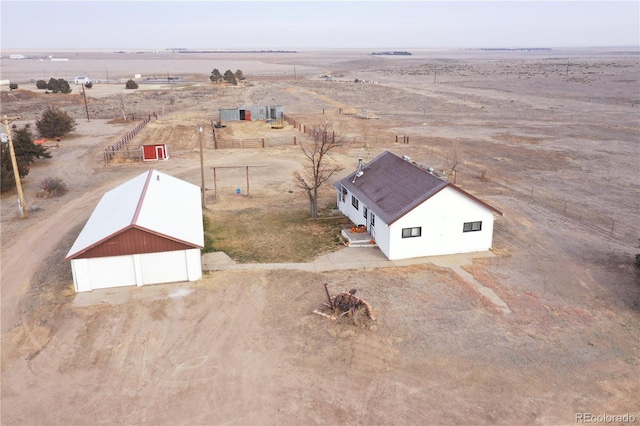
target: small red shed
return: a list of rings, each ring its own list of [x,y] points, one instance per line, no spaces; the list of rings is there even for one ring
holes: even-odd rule
[[[152,145],[142,145],[143,155],[143,160],[146,161],[161,160],[159,159],[165,160],[169,158],[168,153],[167,144],[154,144]]]

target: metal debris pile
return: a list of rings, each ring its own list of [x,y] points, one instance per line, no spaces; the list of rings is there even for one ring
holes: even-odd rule
[[[312,311],[317,314],[333,320],[335,320],[340,317],[350,314],[355,318],[357,318],[359,310],[363,310],[370,319],[376,320],[372,306],[365,300],[356,296],[357,289],[352,289],[348,291],[344,291],[334,296],[330,296],[327,283],[324,284],[326,294],[329,302],[322,304],[330,309],[339,316],[331,315],[316,310]]]

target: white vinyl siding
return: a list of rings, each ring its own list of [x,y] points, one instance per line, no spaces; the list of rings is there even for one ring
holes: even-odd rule
[[[381,233],[382,228],[378,227],[376,233],[376,243],[390,260],[459,253],[464,253],[487,250],[491,248],[493,231],[493,212],[489,209],[469,198],[455,189],[445,188],[389,226],[388,242]],[[403,237],[402,229],[411,228],[421,227],[421,238]],[[480,230],[473,232],[462,232],[461,224],[481,222]],[[479,225],[468,225],[473,228]],[[383,248],[381,244],[389,244]]]

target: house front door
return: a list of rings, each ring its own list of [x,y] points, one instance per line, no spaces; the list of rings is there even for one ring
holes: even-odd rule
[[[369,211],[370,220],[369,227],[368,226],[369,230],[372,239],[375,239],[375,214],[374,216],[373,212]]]

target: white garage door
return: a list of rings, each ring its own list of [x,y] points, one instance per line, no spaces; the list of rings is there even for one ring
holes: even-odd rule
[[[173,251],[171,252],[152,253],[141,255],[141,260],[142,278],[144,284],[152,284],[185,281],[189,281],[186,256],[184,251]]]
[[[90,264],[89,270],[91,286],[93,289],[104,288],[109,288],[125,286],[136,285],[136,280],[134,262],[132,256],[116,256],[105,258],[96,258],[88,259]]]

